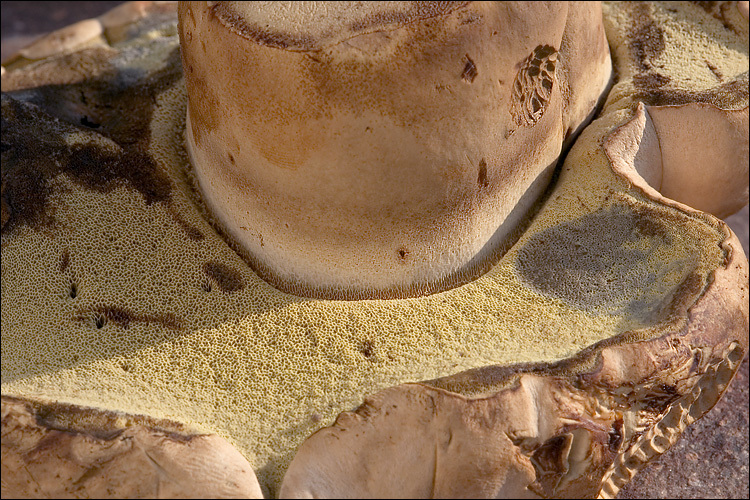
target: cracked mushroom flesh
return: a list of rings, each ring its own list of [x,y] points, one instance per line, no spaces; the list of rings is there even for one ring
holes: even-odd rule
[[[647,461],[663,452],[722,395],[748,348],[747,262],[735,235],[718,219],[746,205],[748,161],[748,24],[746,4],[414,3],[251,5],[188,2],[177,10],[170,4],[134,2],[40,40],[4,64],[2,82],[2,487],[4,496],[377,496],[612,497]]]

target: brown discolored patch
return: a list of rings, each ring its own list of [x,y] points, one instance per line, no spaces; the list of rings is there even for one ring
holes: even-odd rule
[[[88,321],[93,314],[95,324],[97,328],[103,328],[107,323],[111,322],[126,330],[133,322],[141,322],[151,324],[159,324],[169,329],[176,330],[182,330],[181,323],[175,315],[171,313],[155,314],[157,315],[136,313],[124,307],[118,306],[98,306],[93,308],[85,309],[79,311],[75,318],[78,321]]]
[[[61,273],[65,272],[68,268],[70,264],[70,254],[69,249],[66,248],[62,253],[60,258],[59,265],[59,269]]]
[[[197,228],[185,221],[177,211],[170,209],[169,212],[173,219],[178,225],[185,233],[188,238],[193,241],[200,241],[204,239],[204,234]]]
[[[656,106],[679,105],[693,103],[709,103],[721,109],[740,109],[746,107],[750,93],[748,85],[748,72],[733,80],[704,91],[693,91],[682,89],[658,88],[639,89],[634,95],[634,102],[640,101],[649,106]]]
[[[224,292],[229,293],[241,290],[244,286],[244,282],[240,273],[228,266],[222,263],[213,261],[204,264],[202,268],[205,274]]]
[[[368,419],[378,414],[379,410],[377,404],[372,400],[368,398],[358,407],[353,411],[358,415],[364,419]],[[337,424],[339,419],[343,416],[347,415],[347,412],[340,414],[337,418]],[[343,425],[341,429],[346,429]],[[395,405],[394,408],[398,408]]]
[[[64,171],[69,174],[81,185],[91,190],[101,192],[109,192],[117,186],[120,182],[124,181],[142,194],[147,204],[168,201],[171,195],[172,185],[168,178],[159,172],[153,159],[150,155],[139,149],[127,149],[118,154],[113,154],[93,146],[86,145],[70,148],[69,162]]]
[[[467,53],[465,56],[467,61],[462,72],[461,77],[464,81],[468,83],[472,83],[478,74],[478,71],[474,62]]]
[[[712,72],[719,82],[724,81],[724,77],[722,73],[718,68],[717,66],[706,60],[705,62],[710,71]]]
[[[479,165],[478,179],[477,180],[479,185],[484,188],[488,187],[489,183],[487,176],[487,166],[486,162],[484,158],[480,160]]]
[[[631,5],[633,9],[632,16],[633,23],[631,27],[629,40],[631,53],[640,70],[644,71],[652,69],[654,66],[653,61],[659,57],[663,52],[665,47],[665,34],[663,29],[655,21],[653,17],[654,6],[644,2],[635,2]]]
[[[51,192],[50,181],[62,173],[84,188],[106,193],[124,183],[140,192],[148,204],[169,201],[172,187],[168,177],[157,169],[155,162],[147,152],[150,139],[149,124],[156,96],[175,82],[181,75],[179,52],[176,48],[170,55],[166,65],[152,74],[144,74],[139,78],[113,70],[78,83],[63,85],[50,85],[4,93],[2,97],[2,166],[3,200],[7,218],[2,228],[4,232],[20,225],[51,225],[55,217],[48,205]],[[71,133],[91,139],[71,145],[65,139]],[[109,148],[97,145],[97,134],[114,141]]]
[[[549,45],[540,45],[520,64],[520,68],[513,82],[510,113],[517,126],[531,127],[541,118],[548,107],[551,97],[555,75],[558,51]]]
[[[572,439],[572,435],[562,435],[553,437],[549,439],[535,450],[532,456],[532,460],[537,463],[540,469],[550,472],[556,472],[560,473],[565,472],[567,463],[566,458]]]
[[[671,78],[655,72],[650,72],[646,73],[640,73],[633,76],[633,84],[639,89],[657,89],[666,85],[671,81]]]
[[[652,213],[642,207],[635,206],[631,208],[634,218],[633,217],[634,230],[639,234],[648,238],[659,238],[665,241],[669,241],[670,237],[667,228],[663,222],[670,222],[679,223],[678,219],[673,217],[665,216],[665,219],[660,220],[656,220]]]

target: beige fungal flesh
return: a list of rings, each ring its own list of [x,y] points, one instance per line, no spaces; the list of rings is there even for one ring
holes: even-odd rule
[[[211,204],[186,146],[188,99],[180,58],[175,13],[162,4],[130,5],[100,21],[104,33],[35,61],[33,50],[10,61],[2,78],[3,153],[2,292],[3,495],[97,494],[102,483],[79,481],[109,446],[121,446],[131,435],[147,449],[171,431],[170,446],[189,436],[206,448],[177,447],[155,461],[174,472],[198,455],[230,457],[243,480],[225,494],[257,495],[248,462],[264,495],[333,494],[343,487],[363,494],[398,484],[397,494],[448,494],[462,484],[467,495],[612,496],[649,459],[659,454],[719,398],[748,348],[747,261],[735,236],[720,220],[696,208],[728,213],[747,203],[747,191],[730,185],[703,196],[679,170],[685,155],[674,145],[700,135],[689,127],[705,118],[726,132],[714,139],[728,146],[706,174],[718,180],[747,171],[747,19],[738,8],[709,11],[700,5],[605,4],[604,22],[617,77],[598,118],[582,131],[549,191],[514,242],[476,279],[440,292],[407,298],[354,300],[314,299],[280,291],[256,274],[257,265]],[[528,80],[552,58],[545,44],[565,54],[565,43],[535,40],[517,54],[505,85],[509,100],[515,79],[532,82],[517,95],[543,98],[546,78]],[[557,105],[553,98],[539,118],[534,107],[505,105],[501,112],[515,131],[502,139],[513,142],[538,127]],[[462,90],[481,85],[489,70],[478,53],[459,51],[451,85]],[[35,490],[38,478],[5,481],[32,462],[65,468],[70,481]],[[178,474],[166,474],[193,495],[227,481],[209,462],[197,468],[209,478],[192,487]],[[107,473],[139,479],[141,470],[154,474],[154,465],[136,454]],[[473,164],[472,181],[477,187],[493,181],[495,165],[488,157]],[[68,448],[43,448],[35,438],[55,432],[64,434]],[[593,113],[590,107],[570,104],[567,131]],[[92,453],[61,463],[59,450],[81,446]],[[395,257],[416,257],[418,246],[389,245]],[[556,58],[554,83],[577,81]],[[274,240],[260,226],[250,228],[264,248]],[[399,444],[422,461],[398,462]],[[702,141],[688,156],[701,158],[713,141]],[[390,429],[404,433],[398,443],[382,443]],[[466,472],[476,460],[485,464],[472,475]],[[287,57],[300,57],[301,51],[275,50]],[[120,497],[137,489],[123,482]],[[473,12],[458,6],[445,16]],[[374,475],[357,468],[366,460]],[[559,36],[568,24],[554,24]]]

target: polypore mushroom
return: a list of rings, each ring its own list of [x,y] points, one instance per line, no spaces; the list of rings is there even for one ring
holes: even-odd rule
[[[680,148],[697,119],[715,123],[716,136],[703,147],[723,149],[703,171],[723,181],[729,172],[747,175],[747,21],[733,5],[715,12],[691,5],[617,4],[605,7],[603,28],[597,5],[449,5],[433,8],[391,6],[343,10],[329,6],[323,18],[316,3],[285,14],[226,5],[185,5],[180,20],[185,68],[183,76],[173,14],[134,3],[101,20],[102,32],[37,60],[19,55],[3,72],[3,208],[2,249],[3,495],[259,495],[364,495],[610,496],[650,459],[660,454],[719,399],[748,348],[747,260],[727,225],[690,205],[724,214],[747,204],[747,191],[718,182],[711,196],[680,186]],[[614,50],[615,81],[598,118],[584,129],[554,177],[550,167],[590,116],[609,77],[604,29]]]

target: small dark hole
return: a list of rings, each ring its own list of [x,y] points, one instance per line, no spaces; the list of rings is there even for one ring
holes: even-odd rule
[[[97,329],[101,329],[106,323],[106,319],[102,316],[100,315],[96,315],[95,318],[95,324]]]
[[[95,129],[100,127],[100,124],[90,121],[87,116],[83,116],[80,120],[81,125],[83,125],[90,128],[94,128]]]
[[[362,342],[362,343],[359,350],[365,357],[369,358],[373,356],[374,352],[374,346],[371,341],[367,340],[366,340]]]
[[[207,293],[212,291],[212,287],[210,282],[205,281],[201,283],[201,289],[205,292]]]
[[[77,296],[78,290],[77,292],[77,287],[76,283],[71,283],[69,293],[70,298],[75,299]]]

